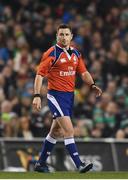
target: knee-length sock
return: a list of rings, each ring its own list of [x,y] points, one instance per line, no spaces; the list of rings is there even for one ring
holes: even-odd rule
[[[73,136],[72,138],[65,138],[64,143],[66,147],[66,149],[67,149],[69,153],[77,168],[79,168],[79,167],[82,163],[79,157],[79,156],[76,144],[75,143]]]
[[[46,161],[48,157],[51,153],[51,152],[53,149],[53,148],[57,141],[55,141],[57,140],[53,138],[48,134],[43,145],[41,153],[38,161],[40,164],[44,164]]]

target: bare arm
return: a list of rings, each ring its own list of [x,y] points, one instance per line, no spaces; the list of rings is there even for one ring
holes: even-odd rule
[[[86,83],[88,83],[86,84],[90,86],[95,83],[94,82],[94,81],[91,75],[88,71],[87,71],[82,74],[82,80]]]
[[[82,74],[82,79],[86,84],[87,82],[88,87],[89,85],[94,92],[95,90],[96,96],[96,97],[101,96],[102,92],[102,91],[99,87],[95,85],[94,81],[91,75],[88,71],[87,71]]]
[[[36,109],[34,110],[40,111],[41,107],[41,98],[40,93],[43,79],[44,78],[40,75],[36,75],[34,85],[34,94],[33,103],[32,101],[33,107]]]
[[[40,94],[42,84],[43,78],[41,75],[36,75],[34,85],[34,94]]]

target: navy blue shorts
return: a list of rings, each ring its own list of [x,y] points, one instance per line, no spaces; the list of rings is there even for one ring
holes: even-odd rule
[[[71,117],[72,116],[72,112],[74,100],[74,92],[65,92],[53,90],[49,90],[47,95],[48,103],[49,108],[53,115],[53,118],[56,119],[56,117],[69,116]]]

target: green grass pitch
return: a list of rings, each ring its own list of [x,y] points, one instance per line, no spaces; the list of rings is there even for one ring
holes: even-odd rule
[[[0,172],[0,179],[128,179],[128,172],[90,172],[82,174],[80,174],[77,172],[63,172],[47,173],[30,172]]]

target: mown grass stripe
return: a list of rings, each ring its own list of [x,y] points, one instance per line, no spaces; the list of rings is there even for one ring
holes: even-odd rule
[[[29,172],[0,172],[0,179],[128,179],[128,172],[91,172],[83,174],[79,174],[78,172],[61,172],[49,173],[45,173]]]

